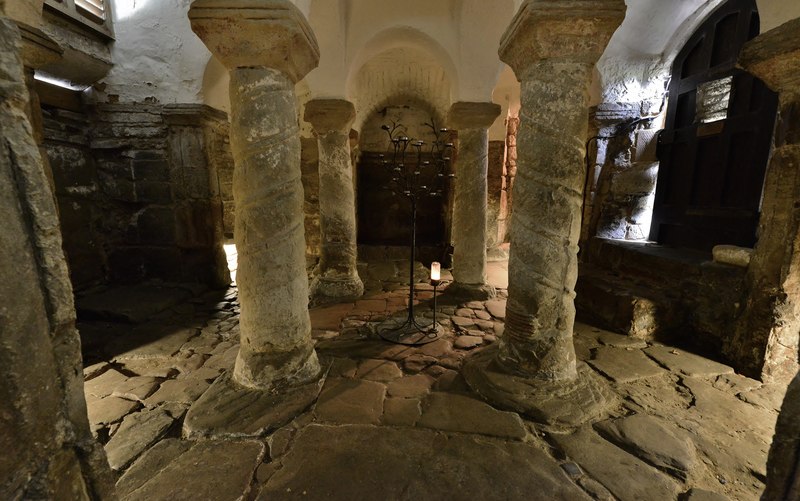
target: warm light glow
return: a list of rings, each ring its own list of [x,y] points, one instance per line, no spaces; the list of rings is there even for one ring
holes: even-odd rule
[[[236,282],[236,274],[238,267],[238,253],[235,244],[231,243],[227,243],[223,245],[226,256],[231,277],[232,283],[234,286]]]
[[[431,280],[440,280],[441,274],[441,266],[439,262],[432,262],[431,265]]]
[[[86,85],[80,86],[73,84],[67,80],[61,79],[37,72],[36,72],[34,76],[35,79],[44,82],[63,88],[71,90],[80,91],[84,91],[88,86]]]

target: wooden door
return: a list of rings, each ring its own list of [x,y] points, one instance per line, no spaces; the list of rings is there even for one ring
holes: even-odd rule
[[[734,67],[742,46],[759,33],[759,18],[754,0],[729,0],[714,12],[685,45],[673,64],[665,129],[660,135],[658,153],[660,162],[651,233],[651,239],[663,244],[706,250],[718,244],[729,244],[752,247],[755,243],[763,183],[777,110],[777,96],[753,75]]]

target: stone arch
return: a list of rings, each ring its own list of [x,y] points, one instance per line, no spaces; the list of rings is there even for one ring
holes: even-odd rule
[[[422,31],[408,27],[397,27],[383,31],[372,38],[356,55],[347,78],[347,96],[357,106],[357,116],[355,126],[357,130],[366,118],[365,112],[373,110],[382,101],[392,96],[404,95],[430,101],[440,110],[440,115],[445,116],[453,95],[458,95],[458,72],[452,59],[440,44]]]

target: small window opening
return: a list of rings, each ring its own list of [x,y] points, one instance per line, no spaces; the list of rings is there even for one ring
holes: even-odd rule
[[[104,0],[75,0],[76,9],[96,18],[103,22],[106,18],[106,8]]]

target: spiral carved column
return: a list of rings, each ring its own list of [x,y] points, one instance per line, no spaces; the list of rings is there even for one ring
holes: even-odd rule
[[[300,145],[294,85],[318,64],[319,52],[311,29],[300,11],[289,0],[280,0],[258,3],[246,0],[195,0],[189,12],[193,29],[209,48],[230,69],[231,123],[231,145],[235,163],[234,178],[234,198],[236,206],[235,238],[239,258],[237,280],[239,288],[241,345],[233,373],[234,381],[244,387],[275,391],[297,386],[318,378],[320,367],[313,345],[308,309],[308,284],[304,258],[303,197],[300,164]]]
[[[465,376],[472,387],[489,400],[548,423],[576,424],[599,417],[607,408],[610,395],[603,383],[589,372],[577,370],[573,342],[574,304],[584,173],[583,156],[588,124],[588,91],[593,68],[612,35],[624,18],[624,0],[526,0],[501,41],[500,56],[514,71],[521,84],[520,128],[518,135],[518,170],[513,192],[514,208],[511,224],[509,283],[505,333],[497,349],[486,351],[465,367]]]
[[[487,283],[486,262],[487,216],[488,129],[500,113],[500,106],[493,103],[467,102],[459,102],[452,105],[448,119],[450,127],[458,130],[458,152],[455,168],[456,174],[452,232],[454,245],[453,262],[454,283],[447,288],[448,294],[462,298],[475,299],[486,299],[495,296],[494,288]]]
[[[319,202],[320,206],[321,252],[318,275],[312,284],[313,295],[319,299],[340,299],[361,297],[364,287],[357,271],[357,261],[355,195],[349,141],[350,126],[355,118],[355,106],[348,101],[335,99],[316,99],[306,103],[304,119],[312,125],[318,138],[319,160]]]

